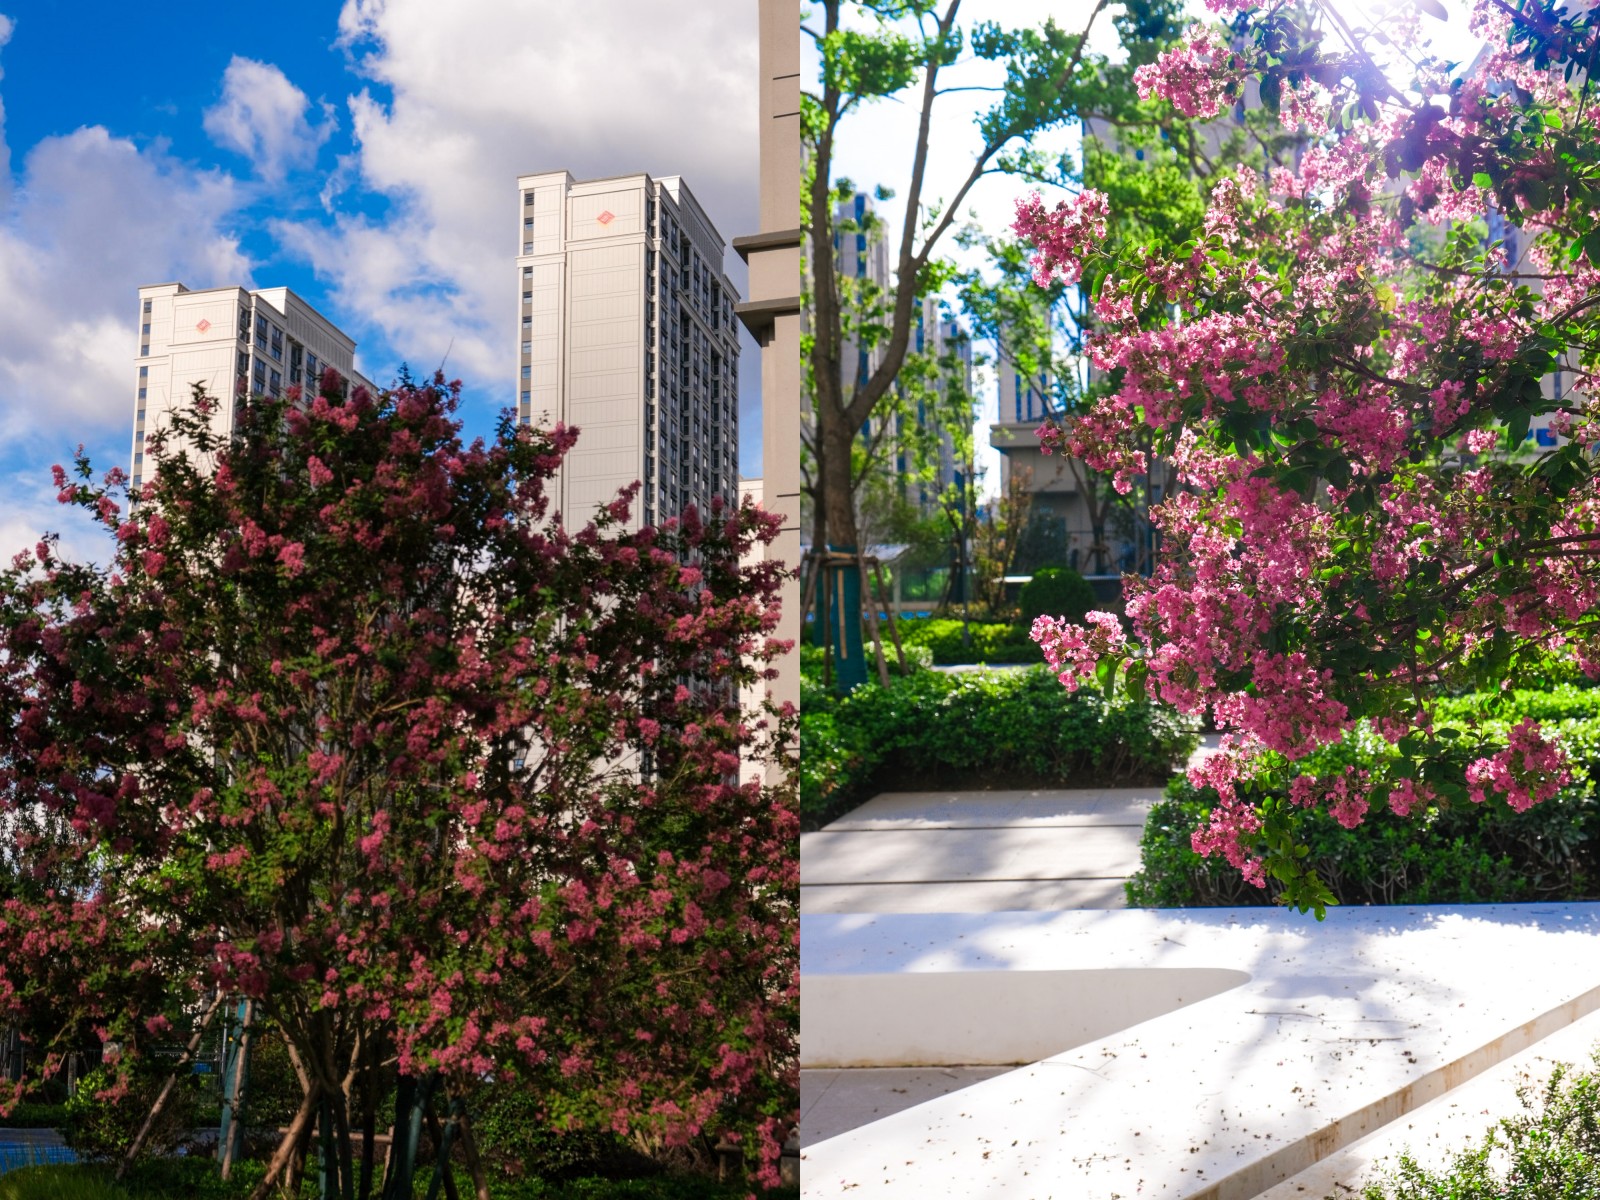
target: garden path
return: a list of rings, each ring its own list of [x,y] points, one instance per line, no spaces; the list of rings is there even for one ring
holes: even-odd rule
[[[1138,844],[1146,815],[1161,793],[1160,787],[1140,788],[884,793],[817,832],[801,835],[801,913],[954,913],[1124,908],[1123,882],[1138,867]],[[938,1067],[801,1071],[801,1145],[806,1146],[1005,1072],[1007,1067]]]

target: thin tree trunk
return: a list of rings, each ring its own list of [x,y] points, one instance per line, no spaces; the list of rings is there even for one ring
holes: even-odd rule
[[[368,1059],[362,1091],[362,1124],[363,1140],[360,1183],[358,1195],[360,1200],[370,1200],[374,1176],[378,1071],[382,1042],[375,1034],[364,1042],[363,1051]]]
[[[235,1059],[230,1091],[232,1097],[228,1137],[220,1149],[220,1178],[226,1182],[231,1178],[235,1146],[243,1144],[244,1134],[242,1119],[244,1108],[243,1100],[249,1051],[252,1040],[252,1025],[254,1014],[254,1001],[247,999],[244,1004],[244,1013],[234,1053]]]
[[[434,1200],[438,1193],[441,1177],[446,1200],[460,1200],[454,1176],[449,1163],[451,1140],[436,1114],[430,1108],[427,1113],[427,1121],[435,1152],[435,1172],[428,1191],[429,1200]]]
[[[296,1152],[304,1134],[309,1127],[316,1106],[314,1095],[308,1091],[304,1096],[301,1105],[268,1165],[267,1171],[250,1195],[249,1200],[265,1200],[275,1186],[285,1167]]]
[[[219,990],[187,1045],[184,1053],[163,1087],[145,1120],[116,1170],[116,1179],[122,1179],[142,1148],[157,1119],[163,1111],[176,1085],[181,1071],[188,1066],[203,1039],[204,1034],[222,1004],[224,994]]]
[[[464,1106],[460,1116],[461,1139],[468,1170],[474,1186],[475,1200],[491,1200],[483,1164],[478,1151],[474,1134],[468,1113]]]
[[[885,588],[881,564],[874,560],[873,568],[879,596],[883,598],[886,610],[888,627],[898,658],[901,676],[909,673],[903,647],[898,633],[896,621],[896,610],[897,598],[890,595]]]

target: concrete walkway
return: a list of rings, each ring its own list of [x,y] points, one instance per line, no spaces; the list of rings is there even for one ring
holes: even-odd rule
[[[976,912],[1124,907],[1122,882],[1138,867],[1138,845],[1145,818],[1160,788],[1026,791],[894,793],[881,795],[821,830],[801,836],[801,913]]]
[[[1123,882],[1138,867],[1138,844],[1149,808],[1161,795],[1155,788],[895,793],[882,794],[822,830],[801,836],[801,913],[961,913],[1124,908]],[[801,1146],[807,1146],[1006,1072],[1010,1067],[958,1066],[801,1071]]]

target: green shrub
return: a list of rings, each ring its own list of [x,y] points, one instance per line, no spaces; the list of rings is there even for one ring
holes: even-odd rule
[[[1464,696],[1439,700],[1432,708],[1437,726],[1502,740],[1510,726],[1531,715],[1563,746],[1573,766],[1574,783],[1550,800],[1517,814],[1502,803],[1439,805],[1401,819],[1384,806],[1373,809],[1359,828],[1347,831],[1322,809],[1306,813],[1304,830],[1310,850],[1306,863],[1320,874],[1341,904],[1504,902],[1591,898],[1600,886],[1600,808],[1594,797],[1600,774],[1600,692],[1560,687],[1549,692]],[[1169,784],[1165,800],[1150,811],[1141,841],[1141,869],[1125,885],[1130,905],[1149,907],[1264,904],[1274,902],[1278,887],[1270,878],[1266,890],[1252,887],[1221,858],[1202,858],[1191,849],[1191,836],[1205,821],[1218,798],[1212,789],[1196,790],[1180,777]],[[1370,768],[1398,755],[1398,750],[1363,726],[1339,744],[1314,752],[1298,768],[1324,777],[1350,766]]]
[[[32,1128],[58,1128],[66,1121],[66,1109],[63,1103],[44,1103],[25,1101],[17,1105],[9,1116],[0,1121],[0,1125],[13,1129]]]
[[[1028,627],[1008,624],[971,622],[966,624],[968,641],[963,639],[963,623],[960,619],[940,618],[920,618],[898,622],[902,641],[907,647],[921,647],[931,654],[932,662],[939,665],[953,665],[983,663],[1042,663],[1042,653],[1028,635]]]
[[[661,1168],[642,1156],[631,1144],[611,1131],[578,1129],[566,1132],[550,1129],[542,1111],[542,1098],[528,1088],[515,1084],[495,1087],[473,1111],[473,1129],[488,1175],[507,1179],[538,1178],[548,1182],[588,1176],[618,1178],[661,1173]]]
[[[1341,904],[1478,903],[1585,898],[1593,892],[1593,852],[1600,835],[1600,818],[1587,783],[1519,814],[1502,805],[1462,805],[1401,818],[1386,809],[1371,812],[1359,828],[1347,831],[1323,810],[1309,814],[1304,831],[1311,849],[1306,863],[1318,871]],[[1191,834],[1202,825],[1217,800],[1213,790],[1197,791],[1181,778],[1169,785],[1166,799],[1152,807],[1141,838],[1141,868],[1124,886],[1131,907],[1231,906],[1275,903],[1279,885],[1269,877],[1267,889],[1256,888],[1219,857],[1202,858],[1191,849]]]
[[[1363,1200],[1590,1200],[1600,1197],[1600,1079],[1593,1070],[1574,1074],[1568,1066],[1557,1065],[1541,1093],[1522,1086],[1516,1093],[1523,1111],[1490,1127],[1481,1144],[1456,1156],[1443,1171],[1422,1169],[1410,1155],[1403,1155],[1397,1170],[1367,1183],[1362,1192]]]
[[[1197,745],[1196,723],[1155,705],[1123,701],[1108,706],[1098,692],[1069,693],[1043,666],[1015,671],[922,672],[892,680],[887,690],[873,682],[816,708],[802,707],[800,771],[802,818],[812,828],[886,786],[1095,786],[1163,780]]]
[[[1021,588],[1019,600],[1024,626],[1029,628],[1038,616],[1062,617],[1074,623],[1081,623],[1086,613],[1098,606],[1091,586],[1078,572],[1066,567],[1047,567],[1036,571],[1029,582]]]
[[[88,1160],[105,1160],[123,1157],[146,1118],[167,1078],[170,1065],[163,1060],[144,1059],[135,1064],[133,1078],[125,1094],[118,1100],[101,1099],[96,1094],[110,1089],[114,1079],[113,1071],[102,1065],[87,1073],[79,1082],[77,1093],[67,1101],[62,1135],[68,1146]],[[147,1138],[141,1153],[156,1156],[166,1154],[187,1141],[196,1125],[217,1119],[217,1110],[205,1104],[207,1089],[199,1077],[184,1073]]]

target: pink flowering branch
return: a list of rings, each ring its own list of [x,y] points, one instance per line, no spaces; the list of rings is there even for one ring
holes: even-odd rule
[[[1214,722],[1230,736],[1204,777],[1221,802],[1195,849],[1224,856],[1257,884],[1275,877],[1289,903],[1321,911],[1329,892],[1296,864],[1300,813],[1319,808],[1349,827],[1384,803],[1402,815],[1497,796],[1519,809],[1554,796],[1571,776],[1559,748],[1530,723],[1468,757],[1431,728],[1427,701],[1442,688],[1494,687],[1540,676],[1553,656],[1600,674],[1600,630],[1588,618],[1600,605],[1600,494],[1587,448],[1600,442],[1600,414],[1587,394],[1546,395],[1554,371],[1588,380],[1600,337],[1600,257],[1584,168],[1564,147],[1600,140],[1594,113],[1563,76],[1597,36],[1579,16],[1545,11],[1526,18],[1491,0],[1474,13],[1493,51],[1461,82],[1409,42],[1419,73],[1406,90],[1388,84],[1336,13],[1326,13],[1350,44],[1342,53],[1323,48],[1318,23],[1276,8],[1269,37],[1249,4],[1218,0],[1212,11],[1242,17],[1231,32],[1202,28],[1135,74],[1141,95],[1194,118],[1215,115],[1254,77],[1266,104],[1283,105],[1309,132],[1296,161],[1230,172],[1215,184],[1198,234],[1184,246],[1119,247],[1106,237],[1119,215],[1091,191],[1048,212],[1037,196],[1019,201],[1016,231],[1034,245],[1036,281],[1079,280],[1091,254],[1103,270],[1086,349],[1107,388],[1088,410],[1040,429],[1040,442],[1129,488],[1159,460],[1179,483],[1151,513],[1164,553],[1149,578],[1126,578],[1121,620],[1103,615],[1082,626],[1044,619],[1033,633],[1069,688],[1091,676],[1109,692],[1124,684]],[[1405,754],[1371,775],[1319,779],[1297,765],[1361,727],[1374,728]],[[1468,222],[1490,211],[1518,232],[1527,267],[1468,233]],[[1411,224],[1452,222],[1443,244],[1419,253]],[[1556,444],[1524,448],[1534,424],[1552,413]],[[1543,297],[1519,286],[1529,274],[1545,278]],[[1512,145],[1501,134],[1511,126],[1529,131]]]

